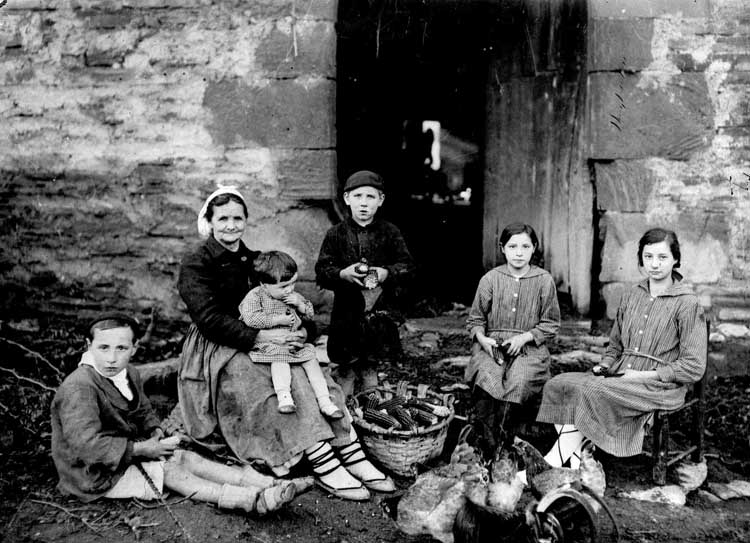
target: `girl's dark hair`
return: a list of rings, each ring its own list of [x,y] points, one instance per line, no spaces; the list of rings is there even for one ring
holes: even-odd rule
[[[245,218],[248,218],[248,210],[245,202],[239,197],[234,194],[228,193],[222,193],[212,199],[208,204],[205,215],[206,220],[210,222],[212,220],[214,208],[225,205],[231,201],[240,204],[243,209]]]
[[[534,252],[532,255],[530,263],[541,267],[542,258],[539,241],[536,232],[530,225],[523,223],[511,223],[505,227],[501,233],[499,241],[500,246],[503,247],[507,244],[511,237],[518,234],[527,234],[529,237],[534,247]]]
[[[673,231],[661,228],[654,228],[647,231],[639,240],[638,253],[638,265],[643,267],[643,251],[645,246],[666,241],[673,257],[676,261],[673,268],[678,268],[680,265],[681,255],[679,243],[675,232]]]
[[[275,284],[288,281],[294,277],[298,270],[295,260],[287,253],[280,251],[269,251],[260,254],[254,261],[254,267],[258,281],[267,284]]]

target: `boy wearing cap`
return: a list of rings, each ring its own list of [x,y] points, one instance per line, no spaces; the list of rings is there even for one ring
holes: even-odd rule
[[[262,514],[277,509],[293,499],[297,488],[293,482],[276,480],[260,474],[248,466],[240,468],[212,462],[192,452],[178,449],[179,437],[164,438],[164,433],[144,391],[138,372],[129,363],[137,347],[137,323],[128,316],[120,314],[106,314],[93,321],[88,329],[87,348],[76,370],[67,377],[57,391],[51,407],[52,437],[52,457],[59,475],[58,489],[63,493],[77,496],[85,502],[101,497],[154,499],[161,497],[162,488],[166,487],[182,494],[226,508],[237,508]]]
[[[344,187],[344,201],[350,210],[350,217],[329,229],[323,241],[315,268],[318,285],[335,292],[329,332],[328,353],[331,361],[338,364],[338,381],[347,395],[353,394],[355,382],[359,378],[359,388],[366,389],[377,385],[377,361],[400,355],[401,347],[395,316],[398,294],[414,276],[414,263],[399,229],[389,222],[377,218],[376,214],[384,201],[384,184],[382,178],[374,172],[363,170],[355,173],[348,178]]]

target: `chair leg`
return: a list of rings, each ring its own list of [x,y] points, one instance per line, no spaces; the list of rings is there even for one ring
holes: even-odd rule
[[[693,406],[694,421],[693,428],[693,442],[697,449],[692,454],[691,461],[698,463],[703,461],[703,455],[705,435],[704,429],[705,425],[705,393],[704,378],[696,384],[694,392],[697,396],[698,401]]]
[[[653,452],[652,450],[653,460],[652,477],[655,484],[660,485],[666,484],[669,431],[669,422],[668,417],[657,412],[654,416],[653,437]]]

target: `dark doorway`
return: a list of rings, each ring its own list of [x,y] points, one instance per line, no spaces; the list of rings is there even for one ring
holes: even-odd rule
[[[502,18],[496,3],[483,1],[341,0],[339,5],[338,38],[337,125],[339,180],[359,169],[372,169],[386,178],[386,201],[382,213],[400,227],[419,265],[418,298],[444,307],[452,302],[470,303],[482,268],[482,173],[486,80],[496,32]],[[440,141],[440,152],[431,146],[433,140]]]
[[[587,0],[563,0],[559,2],[483,0],[340,0],[338,27],[337,138],[340,181],[357,169],[373,169],[386,177],[387,196],[383,214],[401,228],[420,267],[419,298],[444,306],[455,301],[469,304],[481,273],[503,262],[498,246],[499,233],[508,222],[521,221],[534,225],[541,240],[546,265],[571,309],[589,312],[593,242],[593,193],[585,161]],[[430,151],[433,140],[440,143],[441,152]]]

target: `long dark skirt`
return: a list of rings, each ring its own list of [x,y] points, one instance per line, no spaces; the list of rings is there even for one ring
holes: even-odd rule
[[[183,349],[178,384],[179,399],[186,429],[190,436],[202,441],[216,431],[220,433],[232,451],[241,461],[261,461],[279,475],[283,475],[301,459],[304,450],[323,440],[331,440],[332,445],[344,445],[350,441],[350,424],[347,417],[336,421],[329,421],[320,413],[317,401],[302,366],[290,365],[292,377],[292,392],[298,411],[292,414],[278,413],[278,404],[271,378],[270,365],[253,363],[246,353],[213,343],[204,338],[193,324],[188,332]],[[346,410],[342,390],[327,376],[327,384],[334,402],[340,409]]]

